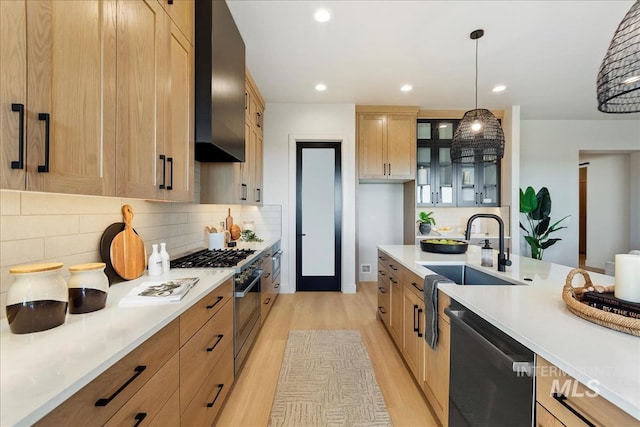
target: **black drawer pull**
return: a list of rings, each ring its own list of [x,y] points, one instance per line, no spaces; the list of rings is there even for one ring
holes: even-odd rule
[[[379,256],[378,258],[383,261],[386,261],[386,258],[382,256]]]
[[[134,425],[134,427],[138,427],[146,417],[147,415],[147,413],[139,413],[133,418],[137,421],[136,422]]]
[[[385,288],[383,287],[378,287],[378,288],[380,292],[380,293],[384,294],[387,293]]]
[[[19,127],[18,142],[18,161],[11,161],[11,169],[24,169],[24,104],[11,103],[11,110],[14,112],[18,112]]]
[[[264,274],[263,277],[265,279],[271,276],[271,273],[268,273],[268,272]]]
[[[417,284],[414,282],[412,282],[412,284],[415,288],[421,292],[423,292],[423,289],[419,288]]]
[[[399,284],[398,283],[398,281],[397,281],[393,278],[391,276],[389,280],[395,285]]]
[[[168,156],[167,161],[170,165],[170,184],[165,188],[168,190],[172,190],[173,188],[173,158]]]
[[[395,266],[390,264],[389,266],[392,270],[396,271],[398,270]]]
[[[224,335],[220,334],[218,336],[217,334],[217,339],[215,343],[210,347],[206,349],[208,353],[209,352],[212,352],[220,342],[222,339]]]
[[[218,390],[212,402],[207,403],[207,407],[210,408],[214,406],[224,386],[224,384],[218,384],[217,389],[218,387]]]
[[[385,274],[384,272],[379,270],[379,274],[382,276],[386,276],[386,272]]]
[[[413,330],[414,332],[418,332],[419,331],[419,327],[415,325],[417,324],[416,319],[416,312],[418,308],[418,306],[414,304],[413,309],[414,310],[413,317]],[[418,321],[419,323],[419,318]]]
[[[385,312],[384,307],[378,307],[380,312],[383,314],[386,314],[386,310]]]
[[[257,195],[256,200],[257,203],[260,203],[261,201],[261,190],[262,189],[258,188],[255,190]]]
[[[592,423],[581,414],[575,409],[570,406],[566,401],[568,400],[567,397],[562,394],[558,393],[554,393],[553,392],[552,397],[571,412],[587,425],[590,427],[594,427],[596,426]]]
[[[424,309],[418,308],[417,313],[418,311],[417,326],[417,333],[418,337],[423,337],[423,335],[420,331],[420,316]]]
[[[271,298],[269,297],[265,300],[264,304],[267,305],[270,303]]]
[[[216,306],[219,302],[223,300],[225,298],[222,296],[218,296],[216,301],[212,304],[205,307],[208,309],[211,309]]]
[[[134,368],[135,374],[128,380],[117,390],[108,398],[102,398],[95,402],[95,406],[100,407],[106,406],[108,404],[121,392],[139,376],[146,368],[143,364]]]
[[[49,162],[50,140],[50,113],[38,113],[38,119],[45,122],[45,129],[44,152],[44,161],[45,161],[44,165],[38,165],[37,171],[40,173],[49,173]]]
[[[275,284],[274,287],[276,289],[278,289],[280,286],[279,282],[278,284]]]
[[[166,157],[164,154],[160,154],[162,155],[159,155],[159,159],[162,160],[162,182],[163,183],[159,184],[159,189],[165,189],[166,185]]]

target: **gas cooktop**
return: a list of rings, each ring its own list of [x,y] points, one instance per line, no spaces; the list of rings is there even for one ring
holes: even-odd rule
[[[170,261],[171,268],[228,268],[235,267],[244,260],[255,252],[255,250],[245,249],[226,249],[209,250],[205,249]]]

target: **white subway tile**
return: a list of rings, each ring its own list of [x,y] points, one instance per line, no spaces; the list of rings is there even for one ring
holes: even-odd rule
[[[44,258],[54,258],[77,254],[98,250],[102,233],[87,233],[85,234],[81,234],[62,236],[48,237],[44,239]]]
[[[123,222],[122,214],[118,213],[118,214],[87,215],[81,215],[79,218],[79,233],[91,233],[98,232],[102,233],[107,227],[113,223]]]
[[[51,193],[29,192],[22,192],[22,215],[29,215],[73,214],[88,214],[120,212],[120,198],[76,195]]]
[[[34,239],[25,239],[0,242],[0,267],[14,266],[18,265],[38,262],[44,258],[44,239],[38,238]]]
[[[4,241],[53,236],[76,234],[79,232],[79,215],[26,215],[24,216],[4,216],[0,217],[0,228],[2,232],[0,240]]]
[[[21,192],[16,191],[4,190],[0,190],[0,215],[20,215],[21,199]]]

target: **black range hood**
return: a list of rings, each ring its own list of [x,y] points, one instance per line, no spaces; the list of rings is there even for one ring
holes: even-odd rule
[[[225,0],[195,0],[195,7],[195,139],[195,160],[202,162],[245,162],[245,45]]]

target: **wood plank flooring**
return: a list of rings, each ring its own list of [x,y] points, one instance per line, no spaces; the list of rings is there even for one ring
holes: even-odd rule
[[[358,329],[368,352],[394,426],[438,426],[434,416],[381,322],[376,320],[377,284],[373,282],[360,284],[356,294],[298,292],[300,293],[280,295],[271,311],[222,411],[215,425],[235,427],[267,426],[289,330],[296,329]]]

